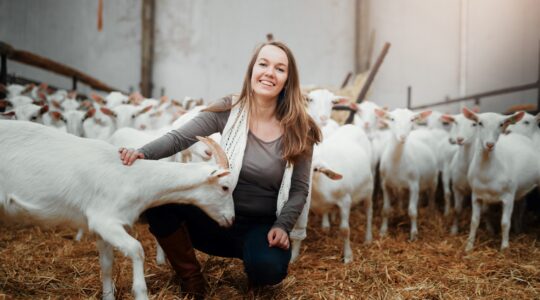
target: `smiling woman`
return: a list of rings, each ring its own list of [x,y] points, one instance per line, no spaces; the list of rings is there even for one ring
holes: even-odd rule
[[[233,196],[236,216],[234,224],[228,228],[221,227],[198,208],[188,205],[167,205],[149,209],[146,213],[150,226],[150,232],[156,236],[173,268],[182,280],[181,285],[182,292],[201,298],[205,296],[207,284],[194,253],[193,248],[212,255],[242,259],[250,286],[274,285],[281,282],[287,275],[288,264],[291,256],[290,239],[304,239],[307,222],[306,202],[310,185],[310,173],[313,145],[321,140],[321,132],[306,111],[295,60],[289,48],[281,42],[268,42],[257,47],[248,65],[240,95],[225,97],[179,128],[137,150],[120,148],[120,158],[126,166],[138,159],[158,159],[170,156],[192,145],[196,140],[196,136],[206,136],[219,131],[222,135],[221,143],[229,159],[233,182]]]

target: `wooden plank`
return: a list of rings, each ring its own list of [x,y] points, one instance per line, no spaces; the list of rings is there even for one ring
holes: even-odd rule
[[[40,68],[54,73],[72,78],[77,78],[78,81],[88,85],[95,89],[108,92],[115,91],[119,91],[119,89],[114,88],[86,74],[68,66],[30,52],[21,50],[17,50],[8,44],[0,41],[0,55],[6,55],[9,60],[11,60],[28,65]]]
[[[154,40],[154,32],[155,0],[143,0],[142,5],[142,22],[141,67],[141,94],[146,97],[152,97],[153,84],[152,80]]]
[[[390,43],[386,42],[384,45],[382,50],[375,64],[369,74],[356,100],[357,104],[363,101],[375,76],[377,73],[380,66],[383,62],[386,55],[391,45]]]

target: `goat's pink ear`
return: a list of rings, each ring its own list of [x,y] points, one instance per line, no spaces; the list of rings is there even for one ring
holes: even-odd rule
[[[49,115],[56,121],[60,120],[62,118],[62,114],[60,112],[56,111],[51,111],[53,112],[49,112]]]
[[[413,119],[418,122],[418,121],[422,121],[424,120],[431,115],[432,111],[431,110],[427,110],[416,114]]]
[[[106,107],[102,107],[100,108],[101,112],[102,112],[107,115],[111,117],[116,117],[116,115],[113,111]]]
[[[106,100],[102,97],[99,95],[95,93],[91,93],[90,96],[90,98],[94,100],[96,102],[101,105],[105,105],[106,104]]]
[[[15,116],[15,111],[11,111],[7,112],[1,113],[2,115],[7,117],[11,117]]]
[[[386,117],[386,112],[387,114],[386,110],[381,109],[377,108],[375,108],[375,112],[376,116],[382,119],[385,119]]]
[[[221,170],[214,171],[211,175],[215,177],[216,178],[220,178],[228,175],[231,174],[230,170],[223,169],[219,169]]]
[[[324,174],[329,178],[333,180],[340,180],[344,177],[342,175],[330,169],[322,167],[323,168],[319,168],[319,171]]]
[[[516,113],[509,117],[504,120],[504,123],[510,125],[510,124],[514,124],[520,121],[523,117],[525,113],[524,111],[519,111],[521,112],[516,112]]]
[[[463,107],[462,112],[465,117],[470,120],[476,122],[478,122],[478,116],[472,111],[465,107]]]
[[[142,110],[141,110],[140,114],[146,113],[147,112],[151,110],[152,109],[152,105],[149,105],[146,107]]]
[[[540,122],[540,111],[535,117],[536,121],[539,122]]]
[[[449,123],[453,123],[455,121],[454,117],[451,117],[453,116],[446,114],[444,114],[440,116],[440,120],[443,122]]]
[[[56,108],[57,109],[62,109],[61,105],[58,101],[54,100],[51,101],[52,106]]]
[[[475,113],[479,113],[480,111],[480,109],[478,105],[474,106],[471,110]]]

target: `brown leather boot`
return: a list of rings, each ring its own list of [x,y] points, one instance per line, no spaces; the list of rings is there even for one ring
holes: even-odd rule
[[[167,237],[157,238],[160,245],[163,249],[172,267],[175,271],[177,275],[181,280],[181,292],[197,299],[204,299],[206,294],[208,285],[201,271],[201,267],[195,255],[195,254],[188,231],[185,225],[182,225],[177,231]]]

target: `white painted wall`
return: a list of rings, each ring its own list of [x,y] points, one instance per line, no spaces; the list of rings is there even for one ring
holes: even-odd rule
[[[77,69],[111,86],[127,91],[130,86],[137,86],[140,76],[140,42],[141,38],[140,27],[140,1],[125,0],[105,1],[103,13],[104,27],[102,32],[97,32],[97,0],[49,0],[45,1],[25,0],[0,0],[0,40],[8,43],[17,49],[29,51],[62,63]],[[71,88],[71,79],[49,73],[36,68],[8,61],[8,73],[12,73],[66,88]],[[81,86],[80,92],[88,93],[88,87]]]
[[[239,91],[248,61],[254,48],[270,32],[290,46],[296,56],[303,84],[338,86],[354,65],[354,22],[355,0],[285,0],[263,1],[241,0],[157,0],[154,78],[154,96],[158,96],[162,87],[170,97],[181,98],[185,96],[202,97],[210,101],[229,93]],[[372,88],[370,99],[390,107],[406,106],[406,86],[413,86],[413,105],[427,104],[444,98],[459,96],[460,26],[461,3],[466,3],[468,12],[466,87],[467,94],[533,82],[537,79],[540,32],[540,0],[406,0],[370,0],[370,25],[376,32],[373,60],[377,57],[385,41],[393,43]],[[0,0],[0,39],[20,49],[31,51],[70,65],[120,89],[138,88],[140,77],[140,0],[126,0],[104,1],[104,31],[97,32],[97,0]],[[492,101],[484,101],[480,109],[502,111],[512,103],[536,103],[537,92],[533,90],[497,97]],[[71,81],[32,68],[10,63],[9,71],[70,88]],[[457,105],[442,110],[458,111]]]
[[[420,105],[441,101],[447,96],[454,98],[461,96],[459,92],[460,37],[460,18],[462,1],[468,6],[468,17],[466,85],[466,94],[473,94],[511,86],[532,83],[538,79],[538,63],[540,36],[540,0],[469,0],[461,1],[439,0],[410,0],[406,1],[374,0],[370,1],[371,25],[376,32],[374,60],[387,40],[392,43],[390,50],[372,88],[370,99],[392,108],[406,106],[407,85],[413,86],[413,105]],[[503,111],[512,104],[525,103],[536,103],[538,93],[534,90],[482,99],[481,111]],[[439,109],[455,113],[460,108],[457,104]]]
[[[163,87],[170,97],[181,98],[185,96],[202,97],[210,101],[240,90],[245,70],[252,52],[258,43],[265,41],[267,33],[273,33],[276,39],[286,42],[292,50],[299,66],[301,81],[305,83],[339,85],[353,68],[354,56],[354,0],[313,0],[291,1],[286,0],[264,1],[238,0],[221,1],[215,0],[156,0],[156,23],[154,81],[154,96],[158,96]],[[126,0],[104,1],[104,32],[97,32],[97,1],[79,0],[66,0],[18,1],[0,0],[0,39],[18,48],[34,52],[75,67],[119,89],[127,90],[131,87],[137,87],[140,79],[140,21],[141,1]],[[71,81],[58,79],[26,67],[10,64],[9,72],[26,75],[55,84],[70,87]]]

